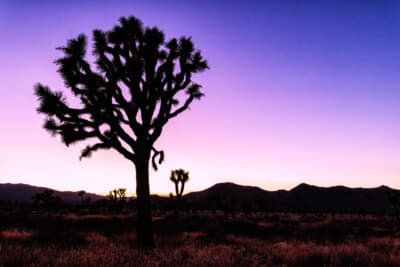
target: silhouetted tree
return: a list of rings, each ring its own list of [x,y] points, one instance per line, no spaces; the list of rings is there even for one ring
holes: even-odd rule
[[[109,200],[111,200],[113,208],[118,212],[121,213],[123,209],[124,203],[125,205],[126,195],[126,188],[119,188],[117,189],[116,189],[109,191],[109,195],[108,196]]]
[[[83,190],[82,190],[78,192],[78,196],[81,197],[81,200],[83,206],[85,202],[84,195],[87,193]]]
[[[35,204],[40,204],[42,203],[47,206],[56,206],[62,204],[63,204],[63,200],[59,197],[54,196],[54,191],[50,189],[47,189],[40,193],[36,193],[32,196],[32,200],[33,200]]]
[[[109,191],[109,195],[108,196],[111,201],[116,202],[118,198],[118,190],[116,189]]]
[[[207,69],[207,63],[202,57],[200,51],[195,50],[191,38],[182,37],[178,40],[174,38],[166,42],[163,33],[157,28],[144,28],[140,20],[134,17],[121,17],[118,24],[109,33],[94,29],[94,54],[97,70],[94,70],[86,59],[86,37],[82,35],[68,41],[67,46],[58,48],[65,55],[56,61],[65,84],[80,101],[79,107],[67,104],[65,96],[60,92],[54,92],[44,85],[39,84],[35,86],[35,93],[38,97],[40,105],[37,111],[46,115],[44,127],[54,135],[59,134],[66,145],[93,138],[97,140],[86,147],[79,158],[88,157],[96,150],[113,148],[135,165],[138,220],[137,229],[138,246],[143,247],[154,247],[149,182],[149,165],[151,157],[153,169],[157,170],[157,165],[164,161],[164,153],[153,146],[167,122],[187,109],[194,99],[200,99],[203,95],[200,90],[201,86],[192,80],[192,75]]]
[[[173,170],[171,171],[170,180],[172,182],[175,184],[176,200],[176,215],[178,214],[178,210],[181,206],[182,202],[182,197],[185,183],[189,180],[189,173],[182,169],[176,169],[178,170]]]
[[[126,198],[126,190],[128,189],[124,188],[119,188],[117,191],[120,203],[121,202],[125,202]]]
[[[178,202],[180,200],[181,200],[183,194],[184,188],[185,183],[189,180],[189,173],[182,169],[179,169],[171,171],[170,180],[172,182],[175,184],[175,190]],[[180,187],[179,185],[180,183]]]

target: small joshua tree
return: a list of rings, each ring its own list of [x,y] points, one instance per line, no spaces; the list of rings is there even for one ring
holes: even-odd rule
[[[178,212],[178,207],[181,205],[184,188],[185,183],[189,180],[189,173],[182,169],[179,169],[171,171],[170,180],[175,184],[176,200],[177,203],[176,204],[177,209],[176,210],[176,215]]]
[[[122,204],[125,202],[126,198],[126,188],[120,188],[112,190],[111,190],[109,194],[108,195],[108,199],[110,199],[114,204],[118,204],[119,209],[122,209]]]
[[[171,173],[170,180],[175,184],[175,188],[177,200],[180,201],[182,197],[185,183],[189,180],[189,173],[182,169],[172,170]],[[180,187],[179,189],[179,185],[180,183]]]
[[[109,191],[109,195],[108,196],[111,201],[116,202],[118,198],[118,190],[116,189]]]
[[[117,191],[119,199],[120,202],[124,202],[126,199],[126,190],[128,189],[124,188],[119,188]]]
[[[47,206],[62,204],[63,202],[63,200],[61,198],[54,196],[54,191],[50,189],[47,189],[43,191],[44,192],[34,194],[32,197],[32,199],[36,205],[42,203]]]
[[[109,195],[108,196],[111,201],[115,202],[119,201],[120,202],[124,202],[126,199],[126,188],[120,188],[116,189],[109,191]]]
[[[122,212],[123,207],[126,199],[126,188],[119,188],[117,189],[116,189],[109,191],[109,195],[108,196],[109,198],[112,202],[114,207],[120,212]]]
[[[82,205],[86,202],[85,201],[84,197],[86,193],[84,190],[82,190],[78,192],[78,196],[81,197]]]

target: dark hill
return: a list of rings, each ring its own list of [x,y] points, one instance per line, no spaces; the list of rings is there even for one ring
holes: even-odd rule
[[[203,191],[189,193],[184,197],[189,201],[198,201],[203,202],[218,199],[231,199],[235,198],[243,200],[250,200],[259,198],[263,197],[266,191],[259,188],[260,187],[238,185],[233,183],[219,183]]]
[[[189,206],[208,209],[223,208],[233,203],[239,209],[243,209],[244,206],[251,206],[251,208],[275,211],[314,212],[325,212],[329,211],[340,212],[370,212],[393,211],[387,195],[391,191],[400,191],[384,186],[373,188],[350,188],[343,186],[325,187],[321,187],[310,185],[303,183],[290,190],[267,191],[255,186],[244,186],[232,183],[219,183],[205,190],[191,193],[184,196],[185,201]],[[32,202],[32,197],[35,193],[39,193],[50,188],[39,187],[23,184],[0,184],[0,201],[23,202]],[[80,203],[81,200],[77,192],[68,192],[54,190],[54,195],[59,197],[68,203]],[[154,206],[167,206],[171,203],[168,197],[152,196]],[[93,201],[104,199],[104,196],[88,193],[84,197],[90,197]]]
[[[394,190],[387,187],[365,188],[350,188],[342,186],[326,187],[319,187],[303,184],[294,188],[288,192],[287,205],[291,208],[297,210],[333,211],[352,212],[366,211],[371,212],[387,211],[391,209],[391,205],[387,196],[387,191]]]
[[[17,184],[5,183],[0,185],[0,201],[23,202],[32,202],[32,196],[37,193],[40,193],[49,188],[44,187],[40,187],[24,184]],[[78,196],[78,192],[64,191],[60,191],[54,190],[54,196],[59,197],[65,201],[63,202],[70,203],[80,203],[82,199]],[[92,201],[96,201],[104,198],[102,196],[90,193],[86,193],[84,198],[90,197]]]
[[[214,208],[223,207],[234,201],[235,205],[244,206],[251,202],[251,206],[256,208],[263,209],[268,208],[269,210],[286,211],[323,212],[323,211],[346,212],[370,212],[393,211],[386,192],[395,190],[385,186],[381,186],[376,188],[350,188],[343,186],[325,187],[321,187],[310,185],[303,183],[290,190],[267,191],[257,187],[247,186],[243,186],[232,183],[219,183],[203,191],[189,193],[185,197],[186,201],[192,205],[203,207]]]

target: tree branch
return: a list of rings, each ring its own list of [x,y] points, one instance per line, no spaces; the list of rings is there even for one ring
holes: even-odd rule
[[[190,95],[189,97],[181,107],[177,109],[168,116],[167,119],[168,120],[176,116],[188,108],[190,104],[195,98],[193,95]]]
[[[108,138],[100,133],[100,131],[96,131],[96,135],[103,143],[112,147],[118,151],[120,153],[126,158],[130,160],[130,161],[134,161],[134,154],[125,149],[122,145],[118,140],[117,138]]]
[[[87,157],[91,157],[92,153],[93,152],[98,150],[99,149],[109,149],[110,147],[110,146],[104,143],[97,143],[97,144],[90,146],[89,145],[84,149],[81,152],[81,156],[80,154],[79,160],[82,160],[82,158]]]
[[[164,160],[164,153],[161,149],[161,151],[156,150],[153,145],[152,147],[152,151],[154,152],[152,158],[152,166],[155,171],[159,170],[158,169],[156,161],[156,157],[158,156],[159,157],[158,164],[162,164],[162,163]]]

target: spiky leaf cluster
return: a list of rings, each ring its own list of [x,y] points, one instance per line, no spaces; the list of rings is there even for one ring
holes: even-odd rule
[[[83,34],[69,41],[66,46],[58,48],[65,55],[56,61],[59,72],[64,80],[66,86],[80,102],[80,107],[73,107],[67,103],[66,98],[61,92],[54,92],[42,84],[35,85],[35,91],[40,103],[38,111],[46,115],[44,127],[54,135],[60,135],[67,146],[93,137],[98,141],[82,150],[81,157],[88,157],[96,150],[113,148],[135,163],[143,152],[149,150],[153,151],[152,165],[154,169],[164,160],[164,152],[154,149],[154,143],[160,135],[165,124],[171,119],[187,109],[194,100],[202,97],[201,86],[192,80],[192,74],[201,72],[208,68],[207,62],[202,58],[200,51],[196,50],[190,38],[172,39],[166,42],[162,31],[156,28],[144,28],[140,20],[134,17],[121,17],[118,25],[108,32],[93,30],[95,70],[86,58],[87,39]],[[186,98],[177,97],[181,91]]]

